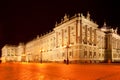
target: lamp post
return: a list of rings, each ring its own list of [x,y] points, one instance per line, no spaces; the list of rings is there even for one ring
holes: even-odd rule
[[[69,64],[69,60],[68,53],[68,49],[69,49],[71,45],[69,44],[68,44],[64,47],[67,49],[66,54],[67,52],[67,57],[66,64]]]

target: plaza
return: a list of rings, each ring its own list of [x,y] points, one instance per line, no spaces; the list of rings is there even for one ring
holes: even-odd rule
[[[41,63],[43,64],[39,63],[1,63],[0,66],[0,76],[1,74],[0,80],[119,80],[120,78],[120,64],[73,64],[65,65],[67,64],[50,63]]]

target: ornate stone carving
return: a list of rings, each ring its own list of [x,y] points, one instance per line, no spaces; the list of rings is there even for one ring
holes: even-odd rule
[[[87,18],[89,21],[90,19],[90,15],[88,11],[86,19]]]

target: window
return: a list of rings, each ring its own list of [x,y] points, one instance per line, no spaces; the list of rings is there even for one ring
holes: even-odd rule
[[[60,36],[60,31],[59,34]]]
[[[99,57],[101,57],[101,54],[99,52]]]
[[[88,32],[90,30],[88,27]]]
[[[88,56],[87,55],[87,51],[84,51],[84,57]]]
[[[95,51],[93,57],[96,57],[96,53]]]
[[[104,57],[104,54],[102,54],[102,57]]]
[[[64,55],[66,54],[62,53],[62,57],[66,56]]]
[[[120,54],[118,54],[119,59],[120,58]]]
[[[66,28],[65,31],[66,32],[67,32]]]
[[[92,52],[90,50],[89,55],[89,57],[92,57]]]
[[[75,27],[71,27],[71,30],[75,29],[73,28]]]
[[[113,57],[116,58],[117,58],[117,54],[113,54]]]
[[[69,56],[73,56],[72,52],[69,52]]]

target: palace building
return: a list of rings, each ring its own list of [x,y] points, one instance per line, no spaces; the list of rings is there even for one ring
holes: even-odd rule
[[[43,35],[37,36],[38,37],[26,43],[25,44],[21,43],[18,45],[10,45],[6,44],[2,49],[2,58],[1,56],[2,62],[8,62],[12,61],[19,62],[58,62],[75,63],[85,63],[85,62],[89,63],[108,62],[120,62],[120,37],[117,33],[117,27],[116,29],[110,28],[107,27],[105,22],[102,28],[98,28],[99,26],[95,22],[91,20],[90,15],[88,12],[86,17],[82,14],[78,13],[79,14],[75,14],[73,17],[69,17],[65,14],[64,18],[60,20],[62,21],[59,23],[56,22],[55,26],[52,31],[49,32]]]

